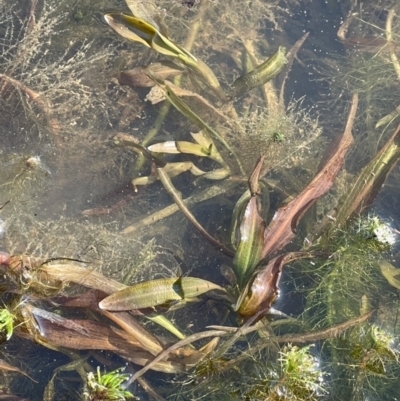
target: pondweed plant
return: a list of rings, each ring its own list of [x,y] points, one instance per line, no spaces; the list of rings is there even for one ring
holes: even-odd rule
[[[34,129],[42,143],[61,151],[60,163],[42,163],[49,171],[39,178],[44,184],[33,197],[38,168],[29,154],[16,168],[7,168],[7,177],[2,180],[1,211],[6,230],[0,255],[5,293],[17,293],[23,300],[13,312],[17,326],[6,347],[12,347],[14,341],[34,342],[54,352],[47,360],[63,354],[72,359],[64,369],[76,371],[82,384],[81,399],[125,399],[142,392],[136,382],[154,399],[304,400],[327,399],[346,394],[342,399],[355,399],[361,385],[366,395],[372,394],[367,382],[373,377],[376,388],[397,369],[397,352],[384,328],[367,326],[374,309],[380,305],[380,292],[396,290],[396,269],[382,255],[393,247],[394,231],[376,216],[363,216],[399,157],[398,129],[369,163],[351,181],[351,190],[336,189],[341,198],[336,210],[328,212],[323,207],[319,226],[309,217],[317,200],[331,189],[350,149],[359,96],[353,92],[345,129],[333,141],[322,160],[317,155],[323,142],[318,122],[295,101],[286,106],[285,82],[307,34],[290,47],[285,39],[271,46],[256,37],[265,36],[252,13],[258,13],[277,23],[269,2],[197,2],[190,12],[181,3],[169,1],[149,2],[127,0],[128,10],[104,12],[104,22],[124,38],[120,38],[103,25],[104,43],[113,43],[113,52],[128,59],[125,63],[107,61],[114,76],[110,84],[89,86],[88,69],[105,54],[103,50],[90,58],[87,44],[60,44],[61,58],[53,54],[57,40],[37,59],[28,53],[20,71],[15,56],[40,31],[44,37],[59,19],[50,3],[32,4],[16,38],[9,56],[17,65],[13,73],[8,62],[2,78],[17,110],[30,110],[34,104],[44,119]],[[301,316],[269,321],[279,289],[284,266],[301,258],[311,261],[300,268],[301,283],[291,269]],[[90,165],[117,165],[113,168],[93,170],[92,182],[105,182],[104,188],[112,188],[106,198],[98,197],[80,179]],[[198,217],[198,204],[203,201],[232,218],[215,222],[219,232],[209,229],[205,220]],[[85,84],[60,87],[57,73],[48,73],[42,82],[35,72],[64,67],[77,82],[81,65]],[[56,367],[45,390],[45,400],[58,399],[66,382],[54,378],[63,367]],[[92,366],[115,364],[115,358],[137,370],[131,377],[116,371],[103,374]],[[152,225],[179,210],[213,245],[200,239],[176,216],[172,223]],[[214,43],[203,44],[215,29],[204,30],[216,21],[215,14],[230,7],[243,13],[222,13]],[[62,195],[54,202],[44,203],[55,183],[67,193],[79,185],[66,201]],[[101,93],[100,110],[111,110],[109,114],[84,121],[96,107],[94,87]],[[229,285],[216,272],[205,269],[206,261],[215,267],[224,263]],[[66,13],[76,25],[85,20],[74,6]],[[61,88],[79,102],[63,104],[68,110],[63,114]],[[340,389],[336,382],[352,370],[357,373]],[[35,134],[13,139],[27,147]],[[302,244],[303,227],[298,224],[307,215],[307,237]],[[143,106],[139,101],[146,90],[153,105]],[[42,125],[52,132],[52,137],[39,135]],[[43,98],[55,103],[48,114]],[[53,204],[60,204],[60,216],[54,217]],[[15,19],[7,10],[5,26]],[[92,74],[104,79],[101,67]],[[132,115],[134,102],[141,118]],[[17,104],[26,95],[29,99],[24,106]],[[162,9],[171,4],[164,20]],[[21,70],[33,73],[30,81]],[[27,113],[27,126],[35,113]],[[165,207],[167,195],[174,203]],[[221,51],[221,62],[212,52]],[[10,384],[6,393],[16,393]],[[78,8],[88,9],[84,1]]]
[[[269,353],[264,351],[256,355],[248,356],[247,360],[236,366],[231,366],[227,369],[227,361],[222,360],[213,367],[209,366],[212,362],[207,360],[198,365],[194,380],[189,379],[182,383],[181,389],[171,395],[172,399],[180,400],[187,399],[197,399],[205,395],[211,400],[244,400],[316,400],[321,398],[326,392],[325,374],[318,360],[310,350],[311,346],[299,347],[289,344],[281,348],[277,356],[273,351]]]
[[[3,307],[5,308],[0,309],[0,331],[6,336],[6,340],[10,339],[13,333],[16,317],[7,307]]]
[[[122,369],[101,373],[100,367],[97,367],[96,374],[89,372],[87,376],[87,382],[90,392],[91,393],[85,395],[88,401],[122,401],[132,399],[134,399],[133,395],[128,391],[124,389],[123,384],[127,379],[129,375],[122,373]]]

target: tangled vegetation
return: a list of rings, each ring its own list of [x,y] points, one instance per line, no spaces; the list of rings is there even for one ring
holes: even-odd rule
[[[398,215],[388,219],[382,194],[396,198],[398,183],[382,187],[399,174],[395,167],[400,155],[397,92],[389,83],[400,82],[398,4],[383,11],[380,5],[362,5],[373,18],[368,23],[353,4],[325,4],[344,18],[336,34],[343,48],[343,61],[313,57],[313,64],[305,64],[311,34],[303,28],[297,38],[290,37],[286,21],[307,5],[292,1],[134,0],[95,3],[85,0],[75,2],[43,0],[17,1],[12,7],[0,0],[0,121],[4,136],[0,149],[0,242],[1,298],[0,318],[2,379],[0,397],[18,400],[126,400],[130,399],[183,400],[340,400],[389,399],[398,395],[399,355],[398,319],[400,276],[398,265]],[[322,91],[329,87],[329,100],[291,92],[298,80],[323,83]],[[340,127],[337,135],[325,128]],[[315,82],[308,78],[317,71]]]

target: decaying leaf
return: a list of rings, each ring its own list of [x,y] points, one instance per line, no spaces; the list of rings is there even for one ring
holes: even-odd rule
[[[67,283],[71,282],[101,291],[105,293],[111,293],[119,290],[125,287],[124,285],[115,280],[106,277],[100,273],[75,264],[53,264],[45,264],[40,267],[39,273],[41,274],[49,280],[53,281],[57,280]]]
[[[47,311],[29,304],[24,307],[28,308],[33,315],[37,318],[42,318],[47,320],[58,325],[71,330],[71,331],[75,331],[85,336],[90,336],[86,328],[80,325],[73,320],[65,318],[52,312]]]
[[[137,340],[140,345],[148,352],[153,355],[159,354],[163,349],[161,342],[152,334],[147,330],[128,313],[126,312],[116,312],[112,313],[107,311],[102,311],[102,314],[117,324],[127,333]]]
[[[58,325],[47,320],[39,318],[40,334],[35,339],[54,348],[62,347],[70,349],[83,350],[106,350],[114,352],[126,359],[140,365],[144,365],[153,359],[153,355],[143,349],[142,345],[133,337],[124,331],[104,323],[85,319],[70,319],[75,323],[85,328],[90,336],[85,336],[81,335],[75,331]],[[176,373],[182,371],[182,364],[177,362],[169,361],[162,361],[154,365],[154,369],[166,373]]]
[[[37,381],[32,378],[26,373],[20,369],[6,362],[5,360],[1,359],[0,360],[0,370],[6,371],[10,371],[19,373],[27,377],[33,381],[37,383]]]
[[[117,78],[120,85],[125,85],[129,86],[133,88],[138,87],[152,87],[156,84],[153,79],[149,78],[148,73],[150,71],[157,76],[161,77],[162,79],[166,79],[169,77],[173,77],[182,73],[185,70],[180,67],[172,62],[162,61],[163,62],[158,62],[145,66],[139,66],[129,70],[125,70],[121,71],[117,74]]]

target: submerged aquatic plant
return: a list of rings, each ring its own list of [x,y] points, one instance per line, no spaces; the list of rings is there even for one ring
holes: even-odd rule
[[[311,345],[300,348],[289,344],[280,351],[280,357],[278,360],[280,363],[280,376],[276,384],[273,385],[267,398],[273,400],[277,398],[283,400],[315,400],[328,392],[324,386],[324,372],[320,369],[320,364],[317,357],[310,352]]]
[[[122,401],[134,399],[133,395],[123,387],[123,383],[128,379],[129,375],[122,373],[123,369],[117,369],[113,371],[101,373],[99,366],[96,372],[97,373],[89,372],[87,376],[87,384],[90,390],[89,394],[85,394],[88,401]]]
[[[16,317],[7,307],[5,307],[0,309],[0,331],[5,333],[6,337],[6,340],[9,340],[13,334]]]
[[[361,217],[356,223],[356,233],[361,235],[368,239],[372,240],[376,242],[377,246],[386,247],[388,248],[394,244],[396,240],[396,236],[395,233],[391,227],[377,216],[369,216]]]
[[[86,146],[98,151],[81,153],[90,165],[98,160],[114,161],[115,152],[127,153],[115,176],[104,175],[110,188],[134,192],[128,185],[131,179],[136,192],[133,206],[107,198],[103,207],[86,208],[87,199],[82,195],[85,206],[83,216],[69,215],[50,221],[47,208],[41,220],[30,210],[14,207],[7,216],[7,235],[4,241],[10,254],[2,259],[7,291],[31,296],[15,311],[24,323],[14,333],[56,351],[66,351],[73,360],[68,368],[76,371],[89,388],[87,400],[124,399],[133,396],[125,389],[148,370],[178,375],[186,385],[171,392],[186,399],[311,400],[326,396],[323,370],[307,345],[301,348],[290,344],[325,341],[324,351],[337,364],[368,366],[371,371],[385,370],[389,364],[379,364],[378,352],[397,364],[397,353],[390,354],[385,334],[374,329],[370,342],[361,345],[370,352],[356,352],[347,359],[335,350],[337,337],[350,339],[346,351],[356,348],[358,331],[350,329],[371,317],[370,305],[378,304],[376,294],[381,287],[381,270],[373,263],[380,257],[372,246],[385,233],[383,242],[390,243],[393,238],[378,218],[360,220],[359,228],[347,223],[360,204],[375,197],[389,171],[381,166],[394,165],[398,152],[394,134],[389,147],[393,156],[389,164],[378,158],[358,177],[350,207],[340,210],[340,218],[318,232],[308,227],[314,235],[306,251],[297,240],[290,251],[285,248],[302,230],[295,231],[302,216],[331,188],[353,141],[351,133],[357,106],[355,94],[344,134],[336,138],[317,169],[315,161],[316,139],[321,133],[318,121],[302,110],[301,102],[293,101],[285,108],[284,83],[280,85],[279,97],[270,79],[280,72],[284,81],[306,34],[288,52],[260,44],[257,50],[250,40],[260,36],[257,18],[249,18],[253,12],[272,10],[264,1],[225,2],[199,1],[185,46],[176,26],[184,26],[176,17],[175,32],[169,33],[153,2],[126,1],[134,15],[107,12],[105,20],[116,32],[174,60],[116,72],[120,85],[153,87],[149,98],[162,102],[155,123],[146,135],[142,126],[135,126],[142,141],[123,132],[101,131],[108,144],[87,143],[85,134],[72,145],[58,147],[67,152],[63,162],[74,164],[75,152]],[[182,235],[181,224],[149,227],[156,219],[148,214],[149,206],[164,204],[154,189],[136,187],[160,181],[175,203],[159,213],[162,218],[179,209],[217,247],[215,264],[222,264],[221,250],[230,257],[235,277],[226,288],[214,283],[219,276],[201,278],[204,272],[193,269],[210,257],[212,250],[191,235]],[[287,318],[269,324],[265,317],[279,293],[279,282],[284,264],[303,258],[312,258],[312,269],[302,271],[309,281],[296,295],[305,294],[306,310],[299,319]],[[233,212],[230,240],[219,233],[227,230],[223,221],[216,239],[190,207],[222,193]],[[213,11],[240,8],[242,13],[222,13],[221,19],[236,22],[217,30],[215,49],[227,53],[218,69],[206,46],[193,49],[194,38],[199,31],[199,20],[210,25]],[[86,372],[109,357],[107,351],[142,368],[130,378],[118,370],[102,374],[99,368],[86,377]],[[12,77],[2,77],[7,87],[32,96],[26,105],[36,104],[42,113],[47,109],[17,70]],[[45,91],[48,80],[36,87],[58,103],[49,116],[49,128],[58,128],[52,117],[73,117],[74,102],[63,114],[56,79],[52,90]],[[151,163],[150,173],[139,171],[138,165],[131,169],[132,148]],[[188,303],[203,301],[205,294],[216,307],[202,307],[206,317]],[[182,123],[174,114],[170,125],[162,123],[168,116],[170,104],[187,119]],[[78,45],[65,51],[78,52],[66,65],[79,67],[82,54]],[[29,158],[21,170],[24,179],[40,159]],[[148,394],[161,401],[166,389],[145,387]],[[192,183],[203,192],[192,191],[183,175],[188,171],[197,178]],[[171,139],[151,141],[162,126]],[[90,131],[78,129],[86,124],[81,117],[70,122],[81,134]],[[79,81],[74,89],[83,95],[92,93]],[[83,14],[73,9],[70,16],[81,25]],[[260,49],[271,57],[265,63],[256,59]],[[104,126],[121,127],[118,122],[104,118]],[[9,316],[3,315],[6,334],[10,333]],[[239,78],[230,70],[233,63],[241,70]],[[226,52],[229,34],[236,43]],[[66,175],[63,182],[75,186],[75,180]],[[181,131],[198,129],[185,139]],[[200,331],[216,319],[220,325]],[[172,246],[172,252],[165,251],[158,242]],[[27,196],[26,185],[21,185],[21,199]],[[20,99],[22,93],[12,90],[12,99]],[[120,44],[115,50],[124,54],[126,44]],[[19,176],[11,171],[7,185]],[[243,50],[243,61],[235,53],[235,48]],[[294,178],[298,169],[306,182]],[[130,224],[133,215],[146,217]],[[95,106],[94,95],[84,105]],[[80,76],[75,70],[69,70],[76,81]],[[266,155],[254,167],[260,152]],[[114,143],[129,149],[114,150]],[[369,256],[370,264],[357,265]],[[115,111],[121,99],[109,106]],[[218,212],[229,207],[218,203]],[[324,235],[332,232],[327,246]],[[182,244],[192,240],[189,250]],[[54,374],[47,387],[54,386]],[[26,43],[24,29],[20,42]],[[207,38],[214,29],[201,34]],[[188,273],[179,267],[191,266]],[[66,139],[55,135],[55,142]],[[115,213],[120,213],[121,220],[116,221]],[[247,180],[247,188],[238,187]],[[175,75],[174,83],[166,80]],[[58,397],[55,389],[50,397]]]

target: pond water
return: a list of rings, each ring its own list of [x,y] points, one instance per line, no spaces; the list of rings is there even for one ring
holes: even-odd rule
[[[277,0],[75,0],[0,0],[0,262],[1,269],[0,348],[0,399],[15,400],[238,400],[396,400],[400,390],[399,337],[400,279],[399,136],[396,128],[400,121],[400,7],[397,1]]]

